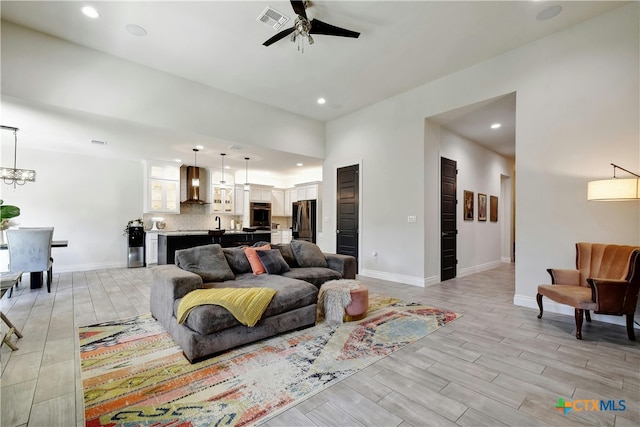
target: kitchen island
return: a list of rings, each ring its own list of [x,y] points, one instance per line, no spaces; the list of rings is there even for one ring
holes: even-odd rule
[[[192,231],[178,231],[162,232],[158,233],[158,265],[175,263],[175,251],[178,250],[215,243],[219,244],[223,247],[234,247],[245,245],[250,246],[260,241],[271,242],[271,230],[259,230],[252,232],[243,231],[227,230],[222,234],[210,234],[209,230],[196,230]],[[215,233],[216,230],[211,230]]]

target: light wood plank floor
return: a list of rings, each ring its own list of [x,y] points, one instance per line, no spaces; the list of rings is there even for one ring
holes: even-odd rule
[[[574,317],[546,313],[541,321],[536,318],[537,311],[513,305],[514,267],[505,265],[492,270],[448,281],[425,289],[394,283],[362,278],[371,291],[453,310],[463,317],[303,402],[265,423],[268,427],[289,426],[511,426],[572,425],[635,426],[640,425],[640,344],[628,341],[624,327],[594,322],[584,326],[582,342],[574,339]],[[149,268],[129,268],[55,274],[51,295],[44,289],[30,291],[28,275],[10,300],[6,294],[1,303],[2,310],[22,331],[25,337],[17,341],[18,351],[12,352],[6,345],[1,348],[1,426],[80,426],[84,424],[78,356],[77,326],[124,318],[149,312]],[[625,400],[625,411],[570,411],[566,416],[554,408],[559,397],[569,400]]]

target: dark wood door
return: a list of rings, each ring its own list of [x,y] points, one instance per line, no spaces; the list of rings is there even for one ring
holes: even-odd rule
[[[336,253],[341,254],[354,256],[357,261],[358,255],[359,202],[359,164],[337,169],[337,220]]]
[[[441,282],[456,277],[457,271],[457,224],[456,209],[457,201],[456,197],[457,185],[457,162],[445,158],[441,158],[441,245]]]

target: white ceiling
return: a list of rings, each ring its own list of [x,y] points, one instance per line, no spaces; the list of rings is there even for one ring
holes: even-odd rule
[[[629,2],[597,1],[439,1],[312,1],[307,10],[308,17],[362,33],[359,39],[317,35],[313,46],[305,45],[303,54],[286,38],[269,47],[261,46],[263,42],[277,33],[256,19],[267,5],[292,18],[283,28],[290,28],[295,17],[289,1],[273,0],[268,1],[42,1],[2,1],[1,15],[3,19],[79,44],[285,110],[321,121],[334,119],[609,11]],[[464,123],[458,124],[450,117],[445,117],[449,128],[482,143],[487,124],[474,125],[473,115],[465,114]],[[515,106],[514,102],[487,102],[481,117],[494,117],[498,114],[515,115],[505,105]],[[563,11],[555,18],[543,21],[536,19],[538,13],[553,5],[560,5]],[[101,19],[91,20],[80,14],[80,6],[92,4],[101,14]],[[513,152],[513,131],[510,145],[503,140],[491,149],[506,155]],[[134,36],[124,29],[128,23],[144,27],[148,34],[144,37]],[[316,104],[317,97],[326,97],[326,105]],[[497,140],[495,131],[489,141]]]

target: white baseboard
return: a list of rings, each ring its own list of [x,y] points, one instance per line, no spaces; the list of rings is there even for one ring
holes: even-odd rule
[[[495,261],[488,263],[474,266],[461,269],[457,271],[457,277],[461,277],[477,273],[495,268],[506,262],[501,260],[502,261]]]
[[[571,316],[573,319],[575,315],[575,309],[569,305],[560,304],[546,298],[543,299],[543,319],[544,317],[544,313],[550,312],[551,313],[556,313]],[[624,326],[626,327],[626,316],[619,316],[601,315],[592,313],[591,316],[592,320],[599,321],[606,323]],[[535,309],[538,313],[539,308],[535,297],[520,295],[514,295],[514,305],[526,307]],[[634,328],[638,328],[637,324]]]
[[[428,278],[423,278],[379,271],[368,269],[364,269],[359,275],[371,278],[406,284],[419,287],[424,287],[439,283],[439,278],[436,276]]]
[[[104,269],[121,268],[126,268],[128,264],[124,263],[95,263],[87,264],[69,265],[57,266],[54,260],[53,269],[54,274],[74,272],[81,271],[100,270]]]

